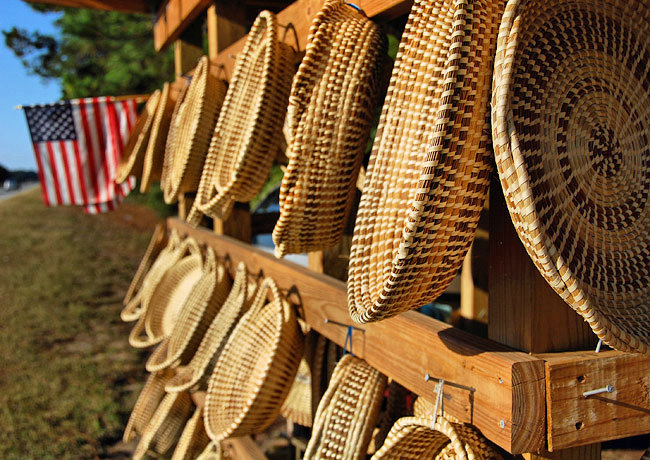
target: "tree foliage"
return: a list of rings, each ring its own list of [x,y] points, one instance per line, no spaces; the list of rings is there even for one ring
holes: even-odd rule
[[[61,14],[54,23],[60,34],[53,36],[16,27],[2,31],[5,43],[23,63],[29,72],[47,79],[57,79],[61,84],[63,98],[73,98],[93,96],[149,93],[161,86],[164,81],[173,79],[173,57],[170,51],[158,54],[154,50],[151,16],[93,10],[35,6],[35,10],[45,14],[57,9]]]

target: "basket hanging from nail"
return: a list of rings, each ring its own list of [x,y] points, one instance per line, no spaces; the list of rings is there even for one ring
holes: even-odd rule
[[[355,225],[348,276],[348,299],[351,317],[358,322],[368,322],[386,318],[431,302],[445,290],[456,275],[473,238],[488,189],[491,167],[488,113],[492,64],[502,6],[501,2],[455,0],[415,1],[412,8],[401,42],[373,147]]]
[[[123,440],[126,444],[144,433],[144,430],[151,419],[160,403],[165,395],[165,385],[173,375],[173,372],[169,370],[162,370],[164,371],[151,374],[147,379],[139,395],[126,426],[123,436]]]
[[[195,460],[206,448],[210,444],[210,440],[205,430],[203,419],[203,411],[202,407],[197,407],[192,416],[188,421],[185,426],[178,442],[174,450],[171,460]]]
[[[378,26],[364,15],[341,0],[328,0],[312,22],[304,57],[294,79],[289,100],[287,119],[290,140],[286,153],[289,160],[280,188],[280,216],[273,233],[277,256],[321,250],[334,246],[341,238],[356,190],[355,185],[374,116],[381,87],[386,41]]]
[[[171,155],[169,170],[164,185],[164,198],[166,203],[170,204],[176,201],[179,194],[195,192],[198,188],[212,133],[226,93],[226,83],[213,75],[210,71],[210,65],[207,57],[203,56],[196,67],[186,94],[178,112],[172,150],[165,153]]]
[[[324,458],[352,460],[366,458],[366,454],[382,401],[387,379],[364,361],[349,354],[345,354],[337,365],[329,385],[319,404],[312,429],[312,435],[304,455],[305,460]]]
[[[556,292],[588,322],[598,337],[614,349],[650,353],[650,138],[650,30],[650,1],[508,1],[500,30],[495,66],[492,106],[492,132],[497,168],[509,213],[519,237],[538,270]]]
[[[130,284],[126,294],[123,300],[123,305],[126,306],[141,288],[144,279],[155,261],[165,246],[168,241],[164,224],[158,223],[155,228],[144,255],[139,264],[135,274]]]
[[[197,226],[202,214],[215,218],[227,219],[236,201],[247,202],[256,196],[266,181],[280,142],[292,78],[295,72],[293,49],[278,39],[277,20],[274,14],[268,11],[262,11],[255,20],[243,50],[238,54],[232,79],[212,137],[196,200],[187,221]]]
[[[161,174],[161,179],[160,184],[163,191],[169,188],[171,179],[170,175],[174,164],[176,146],[177,134],[180,128],[181,120],[180,114],[185,102],[190,83],[190,78],[184,78],[182,84],[178,83],[180,88],[173,110],[165,144],[163,163]]]
[[[281,295],[274,281],[267,277],[262,283],[250,308],[234,329],[215,366],[209,381],[205,402],[204,419],[207,433],[213,441],[220,441],[229,437],[243,436],[262,431],[273,423],[280,414],[280,409],[289,391],[289,384],[295,377],[303,350],[303,336],[297,321],[294,309]]]

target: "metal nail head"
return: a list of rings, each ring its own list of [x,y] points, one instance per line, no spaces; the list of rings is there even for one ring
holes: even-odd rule
[[[604,387],[584,392],[583,395],[585,397],[603,393],[611,393],[615,390],[614,386],[608,384]]]

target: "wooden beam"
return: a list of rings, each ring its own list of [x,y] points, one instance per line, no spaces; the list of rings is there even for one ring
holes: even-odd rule
[[[157,52],[165,49],[172,43],[179,38],[184,29],[190,25],[202,13],[206,10],[213,0],[167,0],[158,13],[156,21],[153,28],[154,36],[154,46]]]
[[[196,67],[198,61],[203,54],[203,50],[197,46],[181,40],[179,40],[174,44],[175,75],[177,79],[191,71]]]
[[[27,2],[34,3],[41,3],[58,6],[67,7],[78,8],[95,9],[109,11],[114,11],[128,13],[148,14],[152,12],[144,0],[26,0]]]
[[[207,25],[209,58],[215,58],[221,50],[223,50],[242,37],[247,33],[245,25],[246,17],[244,4],[240,2],[216,2],[209,7],[207,13]]]
[[[410,390],[427,398],[432,398],[434,385],[424,380],[425,374],[448,381],[445,393],[445,410],[462,421],[474,424],[486,437],[511,453],[518,453],[541,449],[545,442],[544,361],[513,350],[500,344],[477,337],[415,312],[408,312],[393,318],[362,326],[363,332],[355,331],[353,335],[353,351],[383,373],[391,377]],[[215,249],[218,256],[228,258],[233,269],[243,260],[250,272],[272,276],[289,299],[298,305],[307,323],[318,332],[340,345],[345,343],[347,328],[334,323],[351,324],[347,308],[347,297],[345,283],[285,260],[278,259],[265,252],[227,237],[217,235],[203,229],[196,229],[177,219],[168,219],[168,227],[178,230],[181,235],[191,236]]]
[[[650,432],[650,357],[645,355],[607,351],[599,352],[575,352],[537,355],[546,361],[546,382],[548,425],[548,442],[549,450],[556,450],[642,434]],[[608,385],[615,387],[613,392],[584,397],[583,392],[606,387]]]

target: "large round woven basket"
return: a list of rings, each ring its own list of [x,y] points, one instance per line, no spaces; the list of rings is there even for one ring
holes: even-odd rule
[[[558,294],[587,321],[599,338],[617,350],[650,353],[650,97],[650,1],[580,0],[570,2],[552,1],[508,1],[500,31],[495,66],[492,108],[492,130],[497,168],[509,211],[518,235],[539,271]]]
[[[144,158],[152,128],[155,115],[160,100],[161,90],[156,90],[148,99],[142,112],[140,113],[132,131],[129,136],[124,152],[117,169],[115,181],[119,184],[125,182],[131,176],[142,177]]]
[[[185,245],[181,240],[177,232],[171,231],[166,246],[162,249],[143,278],[140,287],[134,292],[122,311],[120,315],[123,321],[128,322],[138,320],[144,313],[148,307],[150,298],[155,291],[158,284],[168,269],[175,264],[177,260],[183,256]]]
[[[170,175],[174,164],[176,146],[177,134],[180,128],[181,119],[180,114],[185,102],[191,79],[185,78],[180,81],[176,81],[174,84],[180,87],[172,114],[166,140],[161,178],[160,184],[163,191],[169,188]]]
[[[206,430],[213,441],[220,441],[226,438],[246,435],[262,431],[273,423],[280,413],[280,408],[289,390],[289,384],[295,377],[303,350],[303,337],[297,321],[294,309],[280,294],[275,282],[269,277],[262,282],[251,307],[235,328],[217,362],[209,381],[204,413]]]
[[[235,201],[248,202],[257,195],[267,178],[282,136],[282,130],[292,78],[295,72],[294,55],[292,48],[278,40],[277,21],[275,15],[268,11],[262,11],[255,20],[243,49],[238,55],[229,88],[213,134],[196,200],[187,221],[197,226],[200,221],[202,213],[212,217],[225,219],[229,216]]]
[[[144,280],[147,274],[151,268],[154,262],[165,247],[167,242],[167,237],[164,223],[158,223],[155,228],[144,255],[140,262],[135,274],[130,284],[126,294],[123,300],[123,305],[127,306],[141,288]]]
[[[150,135],[146,150],[144,155],[142,176],[140,186],[141,193],[146,193],[149,189],[151,182],[160,180],[164,159],[164,153],[166,141],[176,97],[169,83],[165,81],[156,112],[153,121]]]
[[[204,450],[210,444],[210,440],[205,430],[203,419],[203,411],[202,407],[197,407],[192,416],[185,426],[172,456],[171,460],[195,460]]]
[[[145,365],[148,372],[155,372],[168,367],[174,367],[187,364],[193,357],[214,317],[218,313],[228,296],[232,285],[230,278],[224,266],[216,260],[214,249],[207,247],[205,258],[204,273],[192,289],[174,324],[168,338],[164,339],[152,354]]]
[[[419,460],[425,458],[440,460],[449,460],[453,459],[464,460],[501,460],[501,456],[497,452],[482,435],[469,425],[450,422],[442,416],[438,416],[434,424],[431,419],[414,417],[407,417],[399,419],[391,429],[383,446],[373,455],[372,460],[391,459]]]
[[[273,233],[277,256],[320,250],[334,246],[341,238],[355,193],[357,177],[375,113],[381,88],[386,42],[378,26],[359,11],[339,0],[328,0],[312,23],[305,54],[292,85],[287,115],[290,144],[287,149],[288,165],[282,180],[280,191],[280,216]]]
[[[215,123],[226,93],[226,84],[210,73],[208,57],[203,56],[196,67],[186,95],[178,111],[172,152],[168,152],[172,157],[164,185],[164,198],[166,203],[170,204],[176,201],[179,194],[193,192],[197,190]]]
[[[190,362],[180,370],[167,384],[166,391],[175,392],[193,389],[206,390],[207,382],[218,359],[231,333],[240,319],[248,310],[255,296],[257,285],[248,281],[246,268],[244,264],[240,263],[237,269],[235,278],[231,289],[221,308],[210,324]]]
[[[329,385],[318,407],[312,430],[312,435],[304,455],[303,459],[333,458],[350,460],[366,458],[366,454],[382,401],[387,379],[365,362],[347,353],[343,356],[337,365]]]
[[[152,452],[158,455],[167,455],[178,441],[187,422],[190,418],[194,407],[190,395],[186,392],[180,393],[166,394],[163,398],[150,421],[147,425],[133,454],[133,460],[141,460],[147,455]]]
[[[204,293],[216,266],[205,266],[201,252],[196,241],[191,238],[187,238],[184,242],[184,255],[165,271],[149,300],[146,310],[132,330],[129,336],[130,345],[137,348],[145,348],[157,344],[170,335],[181,311],[186,308],[192,308],[191,302],[201,302],[205,301],[192,292],[203,278],[207,278],[207,282],[201,285]]]
[[[348,298],[351,317],[358,322],[376,321],[429,303],[442,293],[456,275],[473,238],[486,195],[491,171],[487,113],[490,91],[490,79],[502,2],[487,1],[445,0],[427,1],[415,0],[403,35],[374,143],[355,226],[348,277]]]
[[[123,436],[123,440],[126,444],[131,441],[137,436],[141,436],[144,432],[144,430],[154,414],[161,401],[165,395],[165,383],[173,376],[173,372],[166,370],[158,373],[154,373],[149,376],[139,395],[126,426]]]

